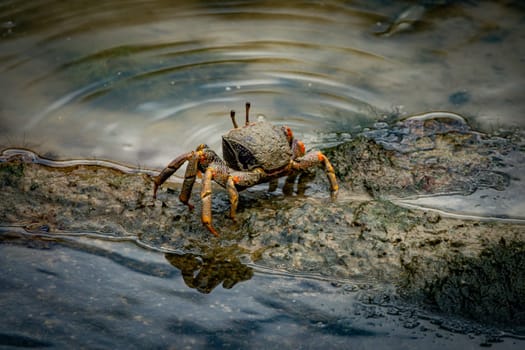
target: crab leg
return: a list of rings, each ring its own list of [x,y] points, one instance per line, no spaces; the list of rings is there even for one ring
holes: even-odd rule
[[[201,197],[202,203],[202,222],[205,227],[215,236],[219,236],[218,232],[213,228],[212,223],[212,214],[211,210],[212,204],[212,186],[213,171],[212,167],[208,167],[205,172],[203,176],[202,183]]]
[[[308,172],[304,172],[299,175],[299,176],[297,184],[297,195],[300,196],[304,196],[305,191],[307,187],[308,182],[309,182],[316,176],[313,174]]]
[[[323,153],[319,152],[310,152],[304,156],[296,159],[292,163],[292,168],[296,170],[300,170],[307,169],[313,166],[318,165],[323,165],[328,180],[330,184],[331,197],[334,199],[337,197],[338,187],[334,169],[328,159]]]
[[[192,152],[192,155],[189,157],[188,162],[181,191],[179,197],[180,201],[184,204],[188,206],[189,210],[193,210],[194,206],[188,202],[190,198],[193,186],[197,175],[198,169],[198,153]]]
[[[298,173],[294,172],[286,177],[285,183],[282,190],[284,194],[288,196],[293,194],[294,186],[297,178],[297,188],[296,192],[298,196],[304,196],[304,194],[308,184],[315,176],[312,172],[302,172]]]
[[[294,188],[295,181],[298,175],[297,173],[292,173],[286,178],[285,183],[282,190],[284,195],[288,196],[292,195],[293,191],[293,186]]]
[[[160,186],[174,173],[184,164],[184,162],[188,160],[193,156],[194,152],[189,152],[184,154],[183,154],[176,158],[171,162],[169,163],[167,167],[162,170],[160,174],[153,179],[154,183],[154,189],[153,198],[156,198],[157,191]]]
[[[234,177],[230,176],[227,178],[226,188],[229,194],[230,204],[230,218],[235,221],[235,216],[238,203],[238,196],[239,198],[238,192],[235,186],[235,182]]]
[[[278,184],[278,179],[271,179],[273,180],[269,181],[268,191],[271,192],[273,192],[277,190]]]

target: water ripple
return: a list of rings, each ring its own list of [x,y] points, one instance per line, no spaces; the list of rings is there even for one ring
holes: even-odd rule
[[[205,104],[218,103],[232,102],[236,100],[235,98],[217,98],[215,99],[210,99],[202,101],[184,103],[173,107],[162,109],[164,108],[159,108],[156,110],[151,118],[151,122],[156,122],[165,119],[182,112]]]
[[[24,85],[27,90],[35,90],[48,86],[61,77],[69,77],[71,88],[32,116],[25,126],[25,131],[30,132],[43,123],[59,116],[82,124],[86,117],[104,125],[104,120],[113,120],[119,117],[109,117],[116,109],[143,119],[132,139],[123,142],[126,150],[138,149],[143,140],[154,140],[148,145],[142,146],[149,159],[160,159],[153,164],[143,158],[132,160],[157,167],[172,155],[156,155],[169,140],[179,140],[173,152],[182,152],[204,141],[218,149],[221,135],[229,129],[227,114],[229,109],[239,108],[245,100],[252,100],[263,114],[269,114],[273,122],[293,126],[298,136],[319,147],[324,145],[314,135],[322,129],[335,132],[353,115],[367,115],[371,112],[370,102],[381,105],[381,100],[370,91],[348,82],[348,77],[363,78],[360,74],[330,59],[330,63],[320,62],[317,52],[340,52],[358,57],[363,56],[381,62],[385,58],[357,49],[312,41],[272,40],[234,40],[227,44],[203,38],[195,38],[177,41],[158,41],[150,43],[132,43],[103,48],[67,60],[36,76]],[[105,126],[101,135],[107,135],[106,141],[120,140],[112,135],[119,133],[118,122],[114,121]],[[94,154],[105,158],[112,156],[101,148],[105,141],[101,141]],[[106,110],[108,117],[92,115],[94,108]],[[176,121],[171,127],[165,124],[166,120]],[[187,123],[191,118],[194,127],[189,128]],[[154,126],[159,122],[163,127],[162,131]],[[329,143],[335,143],[332,132]],[[213,121],[214,116],[221,116],[219,120]],[[186,130],[179,128],[184,124]],[[192,130],[188,138],[188,130]]]
[[[296,135],[307,142],[309,147],[323,147],[347,140],[349,131],[368,126],[398,103],[399,93],[389,91],[395,84],[406,86],[406,91],[419,90],[420,83],[404,79],[405,75],[396,73],[407,71],[407,50],[398,54],[397,43],[373,34],[376,22],[386,20],[385,14],[366,5],[336,1],[295,4],[258,1],[243,1],[204,3],[187,1],[148,3],[141,1],[110,1],[102,5],[68,6],[50,0],[6,9],[0,17],[0,23],[10,23],[11,34],[3,41],[0,65],[5,85],[10,87],[2,101],[4,133],[0,133],[2,139],[29,139],[42,146],[35,149],[40,153],[62,154],[66,157],[99,157],[158,167],[174,156],[204,142],[220,149],[220,135],[230,129],[229,110],[239,109],[247,99],[254,105],[254,113],[266,115],[272,123],[291,125]],[[3,147],[17,147],[16,142],[0,140]],[[16,95],[16,91],[23,91],[24,99]],[[430,77],[423,80],[439,81]]]
[[[80,159],[58,160],[53,160],[40,156],[32,151],[24,149],[12,149],[4,149],[0,154],[0,162],[7,162],[16,158],[28,163],[33,163],[51,167],[61,168],[72,167],[81,165],[106,167],[130,174],[146,174],[154,176],[158,174],[158,171],[143,168],[139,168],[126,165],[111,161],[96,159]]]

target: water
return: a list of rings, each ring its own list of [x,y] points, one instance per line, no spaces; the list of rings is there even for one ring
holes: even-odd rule
[[[487,128],[523,126],[523,78],[522,12],[519,4],[489,3],[466,3],[424,7],[401,2],[337,2],[280,3],[259,1],[239,2],[106,2],[104,6],[84,4],[66,5],[52,1],[26,3],[15,1],[1,5],[1,68],[2,77],[0,146],[7,147],[24,145],[42,154],[60,158],[105,158],[159,168],[175,156],[204,142],[218,149],[221,135],[232,126],[228,117],[230,109],[242,110],[245,100],[252,101],[254,114],[265,114],[272,122],[290,125],[309,147],[320,147],[337,140],[337,133],[362,127],[401,106],[404,113],[418,113],[434,110],[450,110],[471,117]]]
[[[369,300],[368,289],[351,283],[339,284],[325,280],[285,274],[278,275],[258,270],[249,281],[225,288],[218,286],[209,294],[202,294],[184,284],[179,271],[169,264],[163,254],[138,247],[131,243],[73,237],[38,239],[14,229],[10,236],[11,244],[0,244],[2,295],[1,306],[4,316],[1,322],[0,345],[65,349],[73,344],[80,348],[196,348],[317,348],[322,345],[337,348],[381,348],[417,349],[423,345],[430,349],[452,348],[477,349],[482,344],[497,349],[519,348],[524,342],[519,337],[464,322],[431,315],[388,299]]]
[[[520,1],[468,2],[311,1],[307,2],[237,1],[222,2],[208,1],[107,1],[103,4],[49,1],[27,2],[14,0],[0,3],[0,148],[27,148],[51,159],[105,159],[142,168],[161,168],[174,157],[203,143],[220,150],[220,136],[230,128],[229,110],[242,111],[245,100],[252,102],[254,116],[261,114],[274,123],[289,125],[311,150],[337,144],[393,114],[404,116],[445,109],[461,115],[481,131],[496,133],[524,127],[523,70],[525,53],[523,24],[525,11]],[[393,340],[399,348],[478,347],[484,337],[447,331],[417,314],[417,328],[403,327],[406,314],[390,315],[386,306],[366,314],[356,294],[328,281],[256,269],[252,278],[229,289],[217,287],[206,296],[185,285],[179,271],[168,263],[162,252],[145,250],[127,242],[85,241],[46,242],[21,237],[14,239],[15,245],[2,244],[2,297],[1,308],[7,316],[0,329],[2,344],[21,344],[61,348],[72,342],[87,347],[214,347],[247,348],[283,344],[296,348],[331,344],[335,347],[391,347]],[[511,192],[478,193],[466,206],[463,196],[455,206],[451,200],[417,199],[404,204],[443,208],[452,213],[486,215],[499,211],[497,215],[522,218],[521,162],[516,161],[510,172],[515,180]],[[520,340],[510,338],[501,343],[490,343],[495,348],[520,347]]]

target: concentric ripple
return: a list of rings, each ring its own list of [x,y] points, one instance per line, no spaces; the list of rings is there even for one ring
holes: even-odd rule
[[[231,127],[228,115],[231,109],[242,109],[245,101],[252,102],[254,115],[261,114],[276,124],[288,124],[309,148],[319,148],[345,141],[349,133],[372,124],[395,107],[403,105],[410,114],[455,108],[458,113],[469,115],[483,111],[482,121],[515,120],[506,110],[522,110],[516,99],[523,83],[508,78],[518,76],[503,63],[482,61],[492,57],[493,48],[482,46],[502,38],[501,32],[487,32],[486,26],[472,27],[471,18],[449,24],[431,5],[414,8],[381,2],[306,2],[235,1],[231,2],[159,1],[109,1],[102,4],[67,4],[54,0],[36,2],[15,1],[0,6],[0,70],[2,77],[0,147],[27,147],[52,158],[102,158],[160,168],[171,158],[204,142],[218,149],[221,135]],[[499,67],[497,74],[486,71],[483,76],[495,82],[505,81],[507,85],[489,92],[480,88],[492,84],[478,81],[480,67]],[[456,40],[457,27],[472,38],[490,37],[474,48]],[[468,66],[456,64],[464,57],[462,44],[468,52],[475,48],[477,63],[470,54]],[[505,104],[495,103],[495,91],[503,92]],[[510,26],[520,19],[508,14],[503,22]],[[385,35],[377,35],[381,28],[394,28]],[[475,99],[488,93],[492,98]],[[510,52],[502,53],[501,57],[512,57]],[[462,96],[461,101],[448,96]]]
[[[322,134],[333,135],[357,121],[370,120],[376,116],[375,111],[386,106],[376,94],[362,85],[363,75],[350,64],[366,57],[367,64],[388,62],[383,56],[351,45],[347,36],[333,35],[334,28],[346,28],[349,14],[357,22],[367,21],[372,14],[335,2],[322,7],[312,4],[303,6],[266,4],[258,1],[204,6],[190,2],[173,5],[161,3],[153,11],[146,3],[114,1],[103,9],[86,6],[75,9],[60,7],[50,1],[44,5],[27,5],[6,13],[8,17],[26,18],[15,23],[0,58],[4,78],[13,88],[5,98],[6,113],[3,122],[10,135],[4,146],[28,146],[53,158],[90,157],[112,159],[149,166],[159,167],[172,157],[203,142],[220,149],[220,136],[231,127],[228,115],[230,109],[242,109],[245,101],[252,101],[254,115],[262,114],[275,123],[291,125],[298,136],[306,140],[310,147],[323,147]],[[31,102],[17,100],[15,96],[21,89]],[[27,36],[15,35],[22,30],[30,32]],[[109,17],[123,20],[108,21]]]

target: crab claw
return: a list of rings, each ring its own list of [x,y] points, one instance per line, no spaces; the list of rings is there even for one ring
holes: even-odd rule
[[[217,237],[219,237],[219,234],[211,224],[212,223],[206,223],[204,224],[207,229],[208,229],[210,233]]]
[[[156,199],[156,196],[158,188],[174,173],[181,167],[183,163],[191,159],[193,155],[193,152],[188,152],[181,155],[170,162],[167,167],[162,170],[158,175],[153,178],[154,186],[153,194],[153,198]]]

